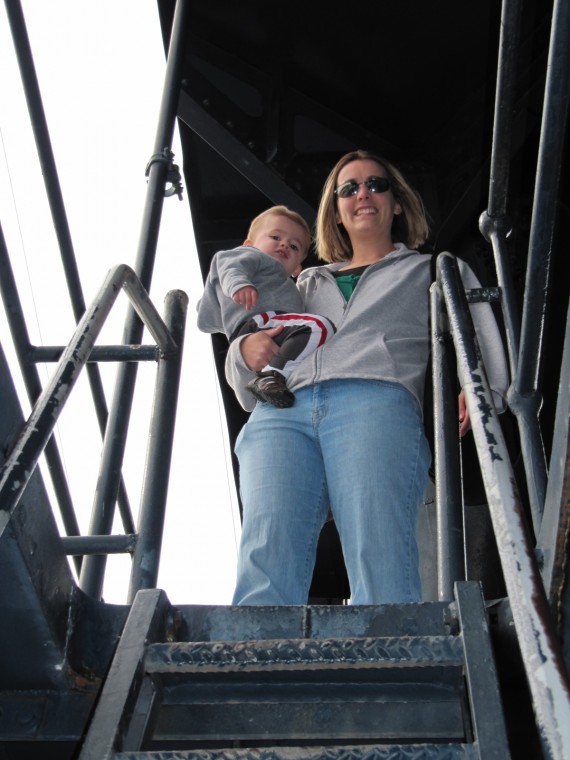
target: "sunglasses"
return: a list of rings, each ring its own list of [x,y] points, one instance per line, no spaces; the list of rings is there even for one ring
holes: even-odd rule
[[[363,182],[359,183],[353,180],[350,180],[342,184],[334,190],[336,196],[342,198],[347,198],[356,195],[358,192],[360,185],[364,185],[370,193],[384,193],[390,188],[391,184],[387,178],[381,177],[371,177]]]

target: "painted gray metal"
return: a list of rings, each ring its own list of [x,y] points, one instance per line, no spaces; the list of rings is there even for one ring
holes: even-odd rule
[[[432,284],[430,291],[430,305],[433,397],[434,463],[437,522],[437,580],[438,600],[444,601],[453,599],[454,582],[465,579],[465,567],[463,497],[460,475],[461,470],[460,451],[458,444],[458,430],[457,385],[455,368],[450,372],[450,337],[445,311],[441,307],[441,297],[437,284]]]
[[[519,359],[508,404],[521,419],[520,430],[525,469],[529,474],[528,483],[535,533],[539,534],[546,493],[547,471],[538,418],[542,398],[537,391],[549,285],[550,263],[557,211],[556,196],[560,181],[564,140],[568,130],[567,121],[570,93],[570,4],[565,0],[555,0],[553,12],[542,121],[527,266]]]
[[[111,532],[115,513],[115,506],[120,487],[120,474],[124,457],[137,373],[137,365],[133,363],[122,363],[118,368],[116,384],[108,421],[100,465],[97,491],[93,502],[91,522],[92,532],[96,534],[107,534]],[[174,27],[168,55],[162,96],[152,156],[173,156],[171,151],[177,107],[185,42],[186,22],[189,6],[188,0],[181,0],[176,7]],[[162,160],[149,161],[147,192],[143,211],[139,241],[134,269],[143,287],[150,292],[166,186],[170,175],[170,164]],[[93,556],[85,557],[80,576],[80,587],[92,596],[101,599],[106,561],[105,556]],[[123,342],[128,345],[141,343],[145,327],[134,311],[130,310],[126,318],[123,333]]]
[[[13,0],[5,5],[15,45],[15,49],[39,159],[56,236],[58,243],[70,301],[76,324],[85,312],[86,306],[63,197],[40,90],[20,0]],[[21,328],[21,309],[18,314],[12,315],[11,326],[30,401],[32,405],[41,393],[41,385],[30,356],[24,357],[31,347],[25,330]],[[64,520],[69,524],[73,521],[71,499],[59,453],[54,444],[49,441],[46,451]],[[103,385],[99,367],[90,363],[87,368],[87,375],[99,426],[102,436],[107,422],[108,412]],[[118,492],[119,506],[125,515],[130,512],[125,486],[121,476]],[[18,320],[20,329],[13,327]],[[80,532],[74,529],[69,534]]]
[[[456,745],[436,744],[432,745],[403,744],[387,746],[376,745],[372,747],[366,745],[338,747],[333,748],[325,746],[309,747],[301,749],[284,747],[267,749],[174,751],[138,753],[134,752],[119,753],[115,755],[117,760],[476,760],[481,760],[477,750],[469,745]]]
[[[440,696],[422,712],[426,724],[440,725],[429,716],[446,704],[445,692],[458,683],[459,631],[466,654],[466,685],[474,708],[468,724],[470,743],[369,745],[172,750],[146,752],[143,757],[392,758],[501,757],[504,732],[494,721],[500,715],[484,606],[461,602],[465,587],[456,590],[457,605],[438,603],[407,608],[285,608],[251,609],[194,607],[173,609],[159,592],[150,593],[120,636],[129,609],[102,604],[81,593],[72,581],[37,469],[23,492],[0,513],[1,609],[10,611],[10,625],[2,628],[0,732],[4,740],[67,743],[61,751],[73,757],[117,644],[122,639],[113,664],[111,701],[99,700],[110,720],[118,717],[113,707],[133,712],[123,734],[125,748],[147,740],[158,700],[194,689],[184,682],[190,675],[210,697],[212,710],[221,691],[236,688],[236,675],[245,674],[244,698],[269,661],[270,671],[262,682],[263,690],[295,688],[300,672],[318,673],[332,680],[326,687],[308,677],[301,684],[307,698],[314,698],[309,709],[292,704],[289,719],[307,730],[319,722],[319,709],[326,705],[331,723],[343,724],[342,699],[350,695],[358,715],[360,697],[369,699],[366,716],[371,721],[379,704],[402,731],[416,698]],[[524,533],[513,479],[496,464],[503,443],[489,445],[496,432],[483,380],[477,375],[469,402],[480,406],[472,415],[484,441],[488,492],[509,586],[509,596],[518,636],[511,644],[521,643],[546,757],[568,758],[568,688],[530,543]],[[244,153],[225,130],[213,132],[218,122],[203,120],[204,110],[179,88],[177,78],[184,45],[182,15],[177,15],[154,156],[165,158],[149,162],[149,190],[137,271],[144,285],[149,282],[165,181],[171,176],[170,135],[180,94],[180,113],[204,135],[212,127],[213,143],[237,166]],[[509,136],[512,88],[497,96],[496,131],[488,214],[481,217],[482,230],[495,249],[513,376],[518,365],[517,318],[508,302],[511,295],[504,243],[509,228],[505,215],[509,151],[503,140]],[[559,169],[549,151],[559,143],[568,98],[568,3],[556,2],[537,196],[547,202]],[[503,9],[499,86],[510,82],[517,41],[518,3],[507,0]],[[539,360],[544,302],[540,293],[524,308],[531,335],[522,337],[533,364]],[[551,210],[537,203],[532,249],[542,251],[534,265],[547,275],[547,239],[551,232]],[[441,582],[447,600],[459,572],[460,544],[439,541],[447,576]],[[119,538],[97,534],[86,540],[90,552],[111,551],[114,544],[142,551],[133,534]],[[533,429],[531,443],[524,443],[530,478],[535,478],[533,508],[539,514],[541,474],[531,468],[541,444],[539,432]],[[241,167],[253,183],[275,193],[289,186],[273,180],[261,161]],[[529,403],[513,396],[513,405],[523,425],[533,428],[540,401],[537,395]],[[121,451],[115,449],[105,456],[102,478],[120,471]],[[116,412],[126,396],[117,394],[111,437],[126,424],[126,416]],[[557,537],[568,515],[562,510],[551,515],[550,534]],[[186,706],[171,705],[162,725],[187,717]],[[121,348],[92,351],[84,361],[111,360]],[[133,592],[156,582],[156,563],[147,577],[134,580]],[[470,370],[485,376],[469,348],[462,354]],[[149,501],[164,474],[153,470],[147,492]],[[114,474],[107,491],[120,501],[121,482]],[[147,648],[140,637],[152,639],[158,629],[167,640]],[[127,400],[137,370],[124,368]],[[134,315],[124,333],[134,339],[140,326]],[[79,537],[70,536],[65,548],[73,552],[81,548]],[[148,521],[148,534],[159,524],[162,506]],[[556,449],[561,457],[567,449],[567,434],[563,431]],[[238,704],[224,730],[240,721]],[[84,582],[97,597],[98,576]],[[123,358],[133,359],[137,353],[133,339]],[[268,708],[265,719],[269,730],[277,722]],[[127,751],[113,756],[135,758],[144,754]],[[497,494],[506,485],[506,502],[501,506]],[[176,10],[183,14],[190,4],[180,0]],[[260,631],[275,641],[259,644]],[[10,478],[15,486],[21,470],[13,469]],[[565,578],[560,579],[559,600],[563,600]],[[383,658],[384,667],[374,667],[374,657]],[[144,352],[144,359],[153,359],[153,347]],[[394,709],[387,708],[390,688]],[[211,732],[217,731],[216,720],[209,722]],[[294,207],[299,199],[292,193],[289,197]],[[446,303],[453,313],[454,295]],[[51,751],[43,744],[37,755]],[[351,641],[338,643],[349,632]],[[538,325],[531,324],[538,310]],[[212,687],[203,685],[212,676]],[[306,644],[313,637],[322,642]]]
[[[188,304],[188,298],[185,293],[178,291],[167,294],[165,306],[166,325],[173,340],[180,349],[175,351],[170,358],[162,357],[159,363],[156,377],[155,398],[149,432],[149,444],[142,492],[138,531],[138,538],[133,557],[132,568],[127,603],[132,602],[139,589],[155,588],[157,584],[167,500],[169,480],[182,360],[182,351]]]
[[[545,757],[560,760],[570,757],[570,691],[568,678],[548,606],[543,585],[522,510],[521,503],[503,435],[479,351],[475,332],[455,259],[447,252],[437,257],[438,281],[441,285],[457,355],[459,377],[464,390],[480,459],[482,473],[510,603],[532,695],[535,713],[543,744]]]
[[[567,581],[566,560],[569,551],[570,529],[570,506],[568,474],[570,470],[569,462],[570,384],[570,312],[567,321],[566,333],[557,404],[557,411],[550,465],[545,507],[536,549],[544,584],[557,625],[557,629],[561,634],[567,624],[566,617],[563,613]],[[566,667],[570,669],[570,659],[567,651],[565,655]],[[567,643],[569,636],[561,636]]]
[[[387,752],[389,742],[420,742],[416,750],[430,757],[434,749],[425,742],[448,742],[443,756],[507,760],[509,752],[485,609],[478,583],[464,583],[456,585],[456,602],[449,605],[391,605],[346,613],[343,607],[210,608],[204,611],[195,630],[192,618],[201,611],[198,606],[169,611],[161,591],[140,591],[134,602],[80,755],[80,760],[105,760],[137,751],[132,757],[150,757],[155,749],[165,752],[174,744],[183,751],[209,752],[212,741],[231,758],[236,741],[268,753],[274,744],[294,745],[299,757],[312,756],[311,744],[325,742],[332,752],[344,752],[342,745],[367,743]],[[229,640],[227,632],[249,630],[254,636],[245,640]],[[409,635],[409,631],[427,622],[434,635]],[[313,619],[319,632],[342,631],[336,638],[315,635]],[[220,639],[213,623],[218,615],[222,618]],[[469,755],[468,744],[476,753]]]
[[[93,302],[82,318],[59,363],[56,371],[45,387],[31,414],[0,471],[0,509],[10,513],[18,502],[25,488],[43,450],[53,431],[64,404],[72,390],[100,331],[118,295],[123,289],[134,302],[137,310],[144,318],[146,325],[165,355],[176,354],[178,347],[133,271],[127,265],[120,265],[111,269]]]

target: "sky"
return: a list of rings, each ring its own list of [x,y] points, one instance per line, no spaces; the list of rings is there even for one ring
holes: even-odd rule
[[[110,269],[122,263],[134,267],[146,193],[145,168],[152,153],[165,71],[165,60],[156,0],[21,0],[86,304],[90,304]],[[187,197],[181,203],[176,195],[165,200],[150,296],[161,315],[166,293],[177,288],[187,293],[189,302],[176,428],[158,585],[174,604],[230,604],[234,585],[240,524],[223,409],[213,362],[210,336],[196,330],[195,306],[203,290]],[[5,9],[0,5],[0,216],[27,321],[33,345],[66,345],[75,327]],[[87,532],[98,472],[101,444],[85,372],[82,373],[58,422],[56,433],[82,533]],[[123,474],[135,520],[140,499],[156,369],[156,363],[140,363]],[[103,597],[110,603],[126,603],[130,557],[110,556]],[[121,344],[127,297],[121,293],[96,345]],[[12,368],[25,418],[31,412],[14,356],[4,310],[0,304],[0,341]],[[99,364],[110,408],[117,365]],[[173,144],[174,160],[181,168],[183,163],[177,130]],[[55,364],[37,366],[44,383],[55,372]],[[47,487],[50,477],[40,462]],[[146,332],[143,344],[154,342]]]

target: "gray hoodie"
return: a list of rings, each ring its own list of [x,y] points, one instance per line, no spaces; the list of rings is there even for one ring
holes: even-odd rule
[[[332,379],[353,378],[382,380],[399,383],[408,389],[422,406],[425,374],[430,349],[429,316],[430,257],[408,249],[402,244],[396,243],[395,250],[364,271],[349,301],[345,300],[331,272],[347,264],[337,263],[303,270],[296,283],[304,301],[304,310],[326,316],[335,324],[337,331],[331,339],[299,364],[288,379],[288,386],[293,392],[305,386]],[[504,410],[504,398],[508,385],[508,373],[502,341],[491,307],[486,302],[470,305],[482,354],[498,411]],[[230,346],[226,362],[226,376],[243,408],[250,412],[255,406],[255,399],[245,389],[246,383],[255,375],[245,365],[239,348],[240,338]],[[463,282],[467,289],[480,287],[480,283],[468,265],[458,260]]]

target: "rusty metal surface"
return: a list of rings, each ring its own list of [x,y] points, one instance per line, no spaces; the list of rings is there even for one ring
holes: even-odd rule
[[[546,757],[562,760],[570,756],[570,690],[568,678],[535,555],[523,512],[517,486],[478,346],[457,264],[453,256],[445,252],[438,257],[440,280],[456,350],[459,376],[464,390],[480,459],[481,469],[517,634],[533,699],[534,709]]]
[[[376,672],[387,669],[402,668],[412,665],[421,667],[438,666],[461,666],[464,656],[461,639],[457,637],[420,637],[366,638],[352,637],[341,639],[262,640],[242,642],[206,642],[153,645],[149,650],[145,659],[145,666],[150,673],[207,673],[265,671],[269,668],[276,673],[279,669],[321,671],[331,669],[351,670],[355,679],[357,669],[374,668]]]

